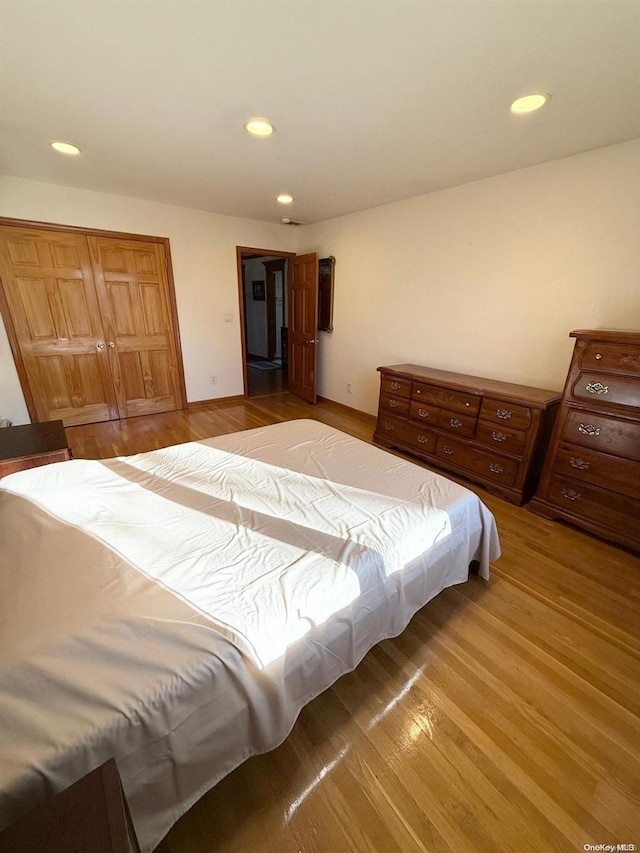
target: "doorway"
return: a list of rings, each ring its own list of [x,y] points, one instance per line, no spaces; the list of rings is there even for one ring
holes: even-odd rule
[[[243,316],[243,354],[246,396],[253,397],[275,394],[288,390],[288,282],[290,253],[238,247],[238,256],[241,312]]]

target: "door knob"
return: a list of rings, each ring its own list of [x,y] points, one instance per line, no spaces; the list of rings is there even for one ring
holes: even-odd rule
[[[111,340],[108,344],[109,348],[115,348],[115,343],[112,341]]]
[[[319,343],[319,339],[313,339],[309,341],[307,342],[309,343]]]
[[[104,349],[105,345],[103,342],[98,342],[96,345],[99,350],[100,350]]]

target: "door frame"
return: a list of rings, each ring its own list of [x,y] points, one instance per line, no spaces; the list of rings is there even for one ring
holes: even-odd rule
[[[242,262],[244,256],[250,255],[258,258],[268,256],[275,258],[290,259],[295,257],[295,252],[289,252],[285,251],[242,246],[236,246],[236,255],[238,286],[239,309],[240,321],[242,362],[243,368],[243,397],[248,399],[248,370],[246,352],[247,343],[244,280]],[[291,263],[288,263],[286,286],[288,290],[291,273]]]
[[[5,217],[0,217],[0,225],[11,227],[60,232],[71,232],[87,236],[108,237],[160,244],[163,246],[166,263],[166,271],[169,309],[172,335],[178,364],[178,391],[182,410],[187,407],[186,388],[173,273],[169,238],[98,229]],[[31,421],[37,423],[37,413],[21,352],[18,339],[9,310],[3,283],[0,276],[0,313],[4,321],[6,331],[24,398]]]

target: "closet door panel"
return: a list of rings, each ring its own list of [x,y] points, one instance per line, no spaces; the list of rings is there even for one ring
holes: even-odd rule
[[[161,244],[115,238],[89,237],[96,284],[107,335],[109,355],[119,409],[122,417],[173,410],[181,407],[179,371],[170,313],[164,251]]]
[[[118,416],[114,387],[112,382],[96,290],[85,235],[0,225],[0,275],[19,350],[17,360],[23,369],[35,414],[39,421],[62,419],[66,426],[112,419]]]

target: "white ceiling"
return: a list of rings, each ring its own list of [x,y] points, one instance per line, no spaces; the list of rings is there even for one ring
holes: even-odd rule
[[[202,209],[230,215],[277,222],[283,216],[310,223],[635,138],[640,136],[640,0],[199,0],[2,0],[0,7],[0,173]],[[509,105],[516,96],[540,90],[552,93],[552,102],[539,113],[521,117],[510,115]],[[247,136],[242,123],[252,116],[267,116],[278,127],[274,137],[261,140]],[[72,140],[84,149],[80,159],[57,155],[47,145],[51,139]],[[284,190],[295,196],[294,205],[280,206],[274,197]]]

